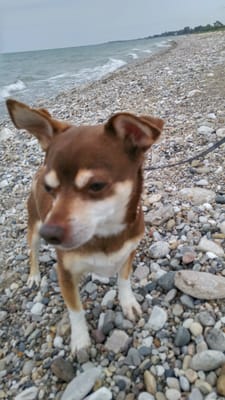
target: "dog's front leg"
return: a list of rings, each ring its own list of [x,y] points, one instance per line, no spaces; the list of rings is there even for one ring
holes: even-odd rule
[[[58,266],[58,274],[61,291],[65,302],[68,308],[69,315],[71,324],[71,350],[74,355],[81,349],[89,347],[91,343],[87,325],[85,317],[85,312],[83,309],[82,304],[80,299],[78,286],[80,275],[73,275],[69,272],[65,270],[60,263]]]
[[[124,265],[122,267],[119,273],[118,280],[118,287],[119,293],[118,295],[119,299],[124,315],[130,319],[131,320],[135,320],[137,316],[141,316],[142,312],[141,308],[134,295],[132,291],[130,280],[130,275],[132,271],[132,264],[135,253],[135,251],[130,254],[130,255],[128,259]]]

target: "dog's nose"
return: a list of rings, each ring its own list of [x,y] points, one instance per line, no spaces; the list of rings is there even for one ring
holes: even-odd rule
[[[43,238],[49,243],[54,245],[58,245],[62,243],[64,235],[64,231],[63,227],[57,225],[53,225],[43,224],[39,232],[42,238]]]

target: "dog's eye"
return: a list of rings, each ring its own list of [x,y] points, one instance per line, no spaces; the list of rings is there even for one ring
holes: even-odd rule
[[[89,191],[94,192],[99,192],[103,190],[106,186],[107,184],[104,182],[94,182],[90,184],[89,187]]]
[[[52,191],[52,187],[45,183],[44,184],[44,188],[46,192],[51,193]]]

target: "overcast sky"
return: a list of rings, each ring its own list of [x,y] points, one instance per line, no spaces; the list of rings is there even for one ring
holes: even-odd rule
[[[97,0],[0,0],[0,52],[6,52],[66,47],[99,43],[114,40],[132,39],[166,31],[180,29],[186,26],[204,25],[219,20],[225,24],[225,0]]]

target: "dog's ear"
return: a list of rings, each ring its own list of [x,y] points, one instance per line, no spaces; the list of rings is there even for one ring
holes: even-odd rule
[[[106,131],[116,134],[120,138],[127,142],[132,146],[140,149],[144,151],[148,149],[152,144],[156,142],[160,135],[164,124],[163,120],[159,118],[144,116],[139,117],[129,113],[118,113],[111,117],[105,126]]]
[[[33,109],[25,104],[9,98],[6,102],[9,114],[15,126],[19,129],[24,129],[28,131],[35,136],[38,140],[43,150],[46,151],[53,137],[58,134],[66,130],[70,125],[64,122],[59,121],[52,119],[50,114],[47,110],[43,109]]]

